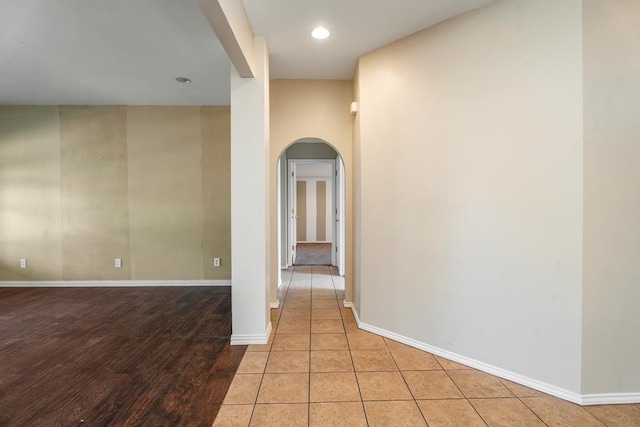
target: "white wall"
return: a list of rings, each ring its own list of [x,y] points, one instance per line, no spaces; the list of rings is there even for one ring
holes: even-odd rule
[[[358,72],[360,111],[354,134],[354,172],[361,175],[354,187],[357,218],[356,259],[361,258],[361,271],[356,271],[356,294],[361,293],[360,319],[367,324],[579,394],[581,373],[582,134],[582,101],[581,0],[551,1],[499,1],[361,57]]]
[[[269,150],[269,75],[268,51],[265,39],[257,36],[254,43],[255,65],[255,78],[250,79],[242,78],[232,66],[231,73],[231,216],[232,258],[232,344],[266,344],[271,330],[269,306],[270,290],[271,245],[270,233],[272,224],[277,233],[277,226],[270,221],[271,201]],[[277,243],[273,259],[277,261]]]
[[[584,268],[583,394],[640,392],[640,166],[640,121],[637,116],[640,111],[640,3],[636,0],[618,0],[612,1],[584,0],[584,122],[585,130],[584,153]]]
[[[333,175],[333,162],[299,162],[296,168],[297,177],[301,178],[312,177],[318,177],[331,178]]]

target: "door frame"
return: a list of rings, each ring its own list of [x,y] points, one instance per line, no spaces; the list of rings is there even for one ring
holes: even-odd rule
[[[345,248],[346,244],[346,193],[345,166],[341,156],[338,156],[335,160],[335,174],[336,178],[334,184],[334,204],[335,220],[334,243],[336,246],[333,250],[333,255],[335,258],[333,265],[337,266],[339,275],[345,276],[346,252]]]
[[[287,209],[287,224],[288,236],[287,240],[288,244],[287,249],[287,266],[292,266],[295,262],[295,248],[297,244],[297,208],[296,204],[297,176],[296,168],[297,164],[311,164],[322,163],[331,165],[332,171],[330,179],[331,183],[333,204],[331,211],[331,223],[336,225],[336,190],[337,182],[336,159],[287,159],[287,176],[289,185],[287,187],[287,198],[288,202]],[[336,228],[333,226],[332,249],[332,265],[337,265],[336,250],[336,243],[337,237],[335,234]],[[342,162],[341,156],[337,158]],[[341,189],[342,194],[345,189]],[[343,235],[342,240],[345,240]]]
[[[287,241],[287,266],[292,266],[295,262],[297,239],[297,196],[296,171],[296,163],[288,159],[287,166],[287,178],[288,182],[287,189],[287,228],[288,232]]]

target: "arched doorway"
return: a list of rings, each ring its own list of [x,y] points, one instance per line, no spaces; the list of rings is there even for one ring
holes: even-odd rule
[[[282,269],[286,269],[296,264],[319,264],[335,266],[338,275],[344,277],[346,268],[345,214],[345,166],[341,155],[332,145],[319,138],[305,138],[294,141],[281,152],[277,164],[277,206],[278,286],[282,285]],[[328,248],[328,254],[321,250],[314,259],[301,260],[297,249],[300,245],[315,245]]]

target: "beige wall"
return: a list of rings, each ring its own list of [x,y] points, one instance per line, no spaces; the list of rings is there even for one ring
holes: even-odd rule
[[[0,107],[0,280],[41,280],[60,279],[62,275],[61,170],[60,165],[60,121],[57,107]],[[19,269],[20,258],[28,258],[28,269]]]
[[[229,107],[190,107],[62,106],[58,107],[0,107],[0,246],[0,280],[186,280],[230,278]],[[28,258],[28,269],[19,269],[19,258]],[[213,256],[222,258],[222,267],[213,268]],[[114,267],[114,258],[123,258],[123,268]]]
[[[359,62],[358,78],[360,109],[355,135],[356,163],[360,171],[356,211],[361,227],[357,241],[361,269],[356,286],[361,292],[360,318],[367,324],[575,393],[580,393],[582,205],[582,102],[581,1],[499,1],[363,56]]]
[[[584,7],[584,177],[584,263],[583,318],[583,393],[619,393],[640,391],[640,261],[640,143],[640,58],[638,51],[640,44],[640,3],[636,0],[618,0],[614,1],[584,0]]]
[[[210,280],[231,278],[231,238],[230,225],[231,221],[230,200],[231,187],[230,178],[230,109],[226,106],[202,107],[201,112],[202,174],[203,251],[204,279]],[[214,257],[221,257],[221,268],[212,268],[211,264]]]
[[[61,184],[63,279],[68,280],[80,280],[127,279],[131,278],[129,214],[129,204],[127,200],[128,177],[127,134],[127,108],[122,106],[94,107],[66,107],[59,107],[61,159],[60,169],[62,178]],[[123,258],[123,268],[114,269],[114,258]]]
[[[351,302],[352,262],[352,223],[350,215],[352,208],[352,174],[351,125],[352,121],[349,111],[352,96],[351,81],[281,80],[272,80],[270,88],[270,154],[271,224],[271,236],[277,236],[277,220],[276,175],[278,158],[289,145],[302,138],[319,138],[330,144],[341,155],[345,165],[346,183],[346,210],[347,214],[346,233],[346,273],[345,282],[346,292],[345,299]],[[278,270],[272,267],[271,274],[271,303],[277,301]],[[275,267],[277,260],[277,241],[274,237],[270,242],[272,263]]]
[[[352,283],[352,302],[357,312],[361,314],[361,253],[362,245],[361,222],[361,197],[362,181],[360,178],[362,173],[361,164],[361,156],[360,113],[356,113],[352,119],[352,160],[353,172],[352,211],[350,215],[353,226],[351,234],[352,241],[354,242],[352,249],[353,268]],[[352,98],[360,109],[360,99],[359,66],[357,63],[352,83]]]

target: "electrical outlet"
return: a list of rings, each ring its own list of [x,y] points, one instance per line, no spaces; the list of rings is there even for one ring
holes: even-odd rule
[[[27,259],[20,259],[20,268],[24,268],[23,269],[27,268]]]
[[[115,267],[117,268],[121,268],[122,266],[122,259],[116,258],[115,261]]]
[[[219,258],[214,258],[214,267],[220,267],[221,263],[221,259]]]

